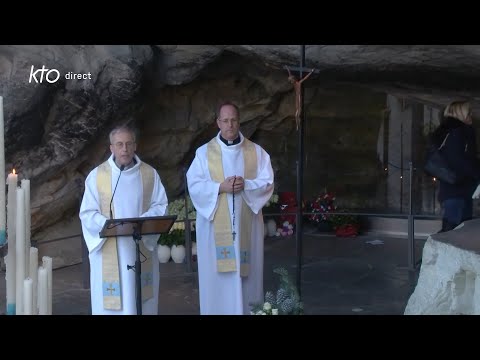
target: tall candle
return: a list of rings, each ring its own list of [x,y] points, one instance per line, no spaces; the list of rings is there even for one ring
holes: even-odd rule
[[[16,280],[15,275],[15,268],[12,269],[11,258],[14,258],[14,252],[10,252],[5,256],[6,272],[6,315],[16,315],[15,302],[15,284]]]
[[[29,271],[29,276],[32,280],[33,283],[32,288],[32,297],[33,305],[32,309],[34,315],[38,314],[37,300],[38,278],[38,249],[34,247],[30,247],[29,260],[30,258]]]
[[[16,315],[23,315],[23,294],[25,274],[25,232],[24,213],[25,215],[24,206],[24,190],[18,187],[16,191],[17,193],[16,230],[16,301]]]
[[[23,305],[23,314],[26,315],[33,315],[33,282],[31,278],[28,277],[24,279],[23,300],[24,298]]]
[[[31,239],[31,221],[30,198],[30,180],[26,179],[21,179],[21,187],[24,191],[25,223],[25,248],[26,252],[25,255],[25,259],[29,259],[30,255]],[[28,260],[25,263],[25,274],[29,275],[29,268],[30,264]]]
[[[38,294],[37,298],[38,304],[39,315],[47,315],[48,313],[48,304],[47,285],[48,287],[47,281],[48,283],[47,276],[47,271],[43,266],[39,266],[38,269],[38,289],[37,294]]]
[[[5,177],[5,157],[4,134],[4,123],[3,102],[3,98],[4,97],[0,96],[0,178],[2,182]],[[0,186],[0,246],[6,244],[6,192],[4,186]]]
[[[43,266],[46,270],[47,274],[47,313],[48,315],[52,315],[52,258],[47,256],[43,256],[42,258]]]
[[[7,234],[8,250],[11,276],[12,274],[14,281],[12,284],[13,288],[12,303],[15,309],[16,299],[16,224],[15,220],[16,216],[16,197],[17,181],[18,177],[13,168],[13,172],[8,174],[7,182],[8,186],[7,219]]]

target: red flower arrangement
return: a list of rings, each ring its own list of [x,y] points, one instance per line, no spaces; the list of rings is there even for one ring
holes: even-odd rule
[[[358,235],[359,231],[359,225],[357,224],[349,224],[347,225],[342,225],[336,228],[335,231],[336,236],[341,237],[354,237]]]
[[[309,221],[318,224],[329,220],[328,212],[335,212],[337,208],[335,204],[335,195],[330,192],[325,192],[318,195],[313,201],[309,202],[307,212],[314,214],[308,215]]]

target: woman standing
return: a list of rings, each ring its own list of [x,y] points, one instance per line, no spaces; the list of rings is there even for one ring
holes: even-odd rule
[[[442,205],[443,211],[442,227],[441,232],[452,230],[461,223],[472,218],[473,206],[472,195],[480,181],[480,166],[476,155],[477,153],[475,131],[472,125],[472,114],[470,102],[465,101],[454,101],[445,108],[442,121],[439,127],[433,132],[431,140],[435,146],[439,147],[444,142],[442,152],[450,167],[456,174],[459,180],[455,185],[440,181],[440,185],[438,198]]]

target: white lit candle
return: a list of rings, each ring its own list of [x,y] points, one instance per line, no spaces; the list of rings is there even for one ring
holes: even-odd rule
[[[24,192],[22,188],[17,188],[16,193],[17,191],[16,226],[16,295],[16,315],[23,315],[23,294],[25,274],[25,241],[24,202]]]
[[[0,96],[0,178],[2,182],[5,177],[5,157],[4,134],[4,123],[3,102],[3,98],[4,97]],[[0,186],[0,246],[6,243],[6,193],[4,186]]]
[[[38,278],[38,249],[34,247],[30,247],[29,260],[30,258],[29,271],[29,276],[32,280],[33,284],[32,291],[32,297],[33,305],[32,310],[34,314],[38,314],[37,300]]]
[[[48,315],[52,315],[52,258],[47,256],[43,256],[42,258],[43,266],[46,270],[47,274],[47,313]]]
[[[6,315],[16,315],[15,302],[15,284],[16,280],[15,275],[15,268],[12,269],[11,260],[12,256],[14,259],[14,251],[8,253],[5,257],[6,271]]]
[[[7,274],[7,277],[12,276],[13,281],[11,284],[13,293],[11,294],[12,298],[11,298],[13,306],[15,312],[16,296],[16,228],[16,224],[15,220],[16,216],[16,197],[17,181],[18,177],[14,168],[11,174],[10,172],[7,179],[8,189],[7,214],[7,238],[8,248],[9,264],[10,274]]]
[[[24,298],[23,305],[23,314],[26,315],[33,315],[33,282],[31,278],[28,277],[24,279],[23,300]]]
[[[29,268],[30,264],[28,260],[30,256],[31,238],[31,221],[30,198],[30,180],[26,179],[21,179],[21,187],[24,191],[24,201],[25,217],[24,215],[25,223],[25,251],[26,249],[25,258],[28,261],[25,261],[25,274],[29,275]]]
[[[47,271],[43,266],[39,266],[41,267],[38,267],[38,288],[37,295],[38,293],[37,299],[38,305],[39,315],[47,315],[48,313],[48,301],[47,288],[48,284],[47,275]]]

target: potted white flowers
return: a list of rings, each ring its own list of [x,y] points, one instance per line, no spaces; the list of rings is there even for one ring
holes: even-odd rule
[[[161,235],[158,241],[159,246],[158,251],[160,261],[169,262],[170,256],[175,263],[184,263],[186,253],[185,246],[185,235],[186,223],[185,198],[180,198],[168,204],[167,215],[177,215],[177,220],[173,225],[169,233]],[[188,220],[190,224],[191,237],[192,241],[192,256],[195,250],[196,255],[195,230],[195,226],[196,212],[192,202],[189,196],[187,196]],[[167,247],[169,251],[167,259],[167,249],[164,248]]]
[[[171,254],[171,237],[167,234],[162,234],[164,235],[160,235],[158,242],[157,252],[160,264],[161,263],[166,263],[170,260]]]
[[[174,228],[180,228],[183,224],[183,229],[185,229],[185,222],[180,222],[181,220],[186,221],[185,201],[184,197],[183,197],[169,203],[167,209],[168,215],[177,215],[177,221],[174,225]],[[190,222],[191,226],[191,231],[195,230],[196,211],[194,207],[190,197],[187,195],[188,218]]]

